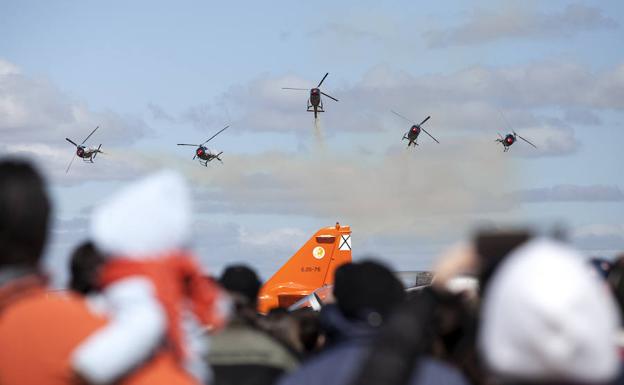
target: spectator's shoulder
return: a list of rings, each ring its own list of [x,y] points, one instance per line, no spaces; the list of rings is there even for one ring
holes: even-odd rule
[[[352,343],[342,343],[321,352],[307,360],[298,370],[291,374],[282,377],[278,385],[323,385],[328,383],[341,384],[348,383],[347,379],[352,376],[354,371],[358,369],[358,364],[361,360],[364,350],[362,347]]]
[[[442,361],[426,357],[421,358],[415,374],[412,378],[411,385],[422,385],[434,383],[440,385],[467,385],[469,384],[465,377],[457,368]]]
[[[208,355],[208,361],[213,365],[253,364],[279,368],[286,371],[293,371],[299,364],[299,357],[285,346],[267,333],[254,327],[239,325],[235,327],[227,327],[220,333],[212,337],[211,344],[211,349]]]

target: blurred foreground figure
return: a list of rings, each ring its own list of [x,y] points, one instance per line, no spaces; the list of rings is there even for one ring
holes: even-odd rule
[[[615,380],[620,368],[616,343],[618,316],[614,301],[598,280],[591,275],[583,261],[582,256],[568,247],[552,241],[538,240],[531,241],[512,252],[496,271],[484,296],[479,341],[485,362],[492,373],[501,383],[550,384],[580,383],[587,384],[607,384]]]
[[[98,278],[99,270],[104,262],[104,258],[95,248],[92,242],[86,241],[79,245],[74,251],[70,259],[70,279],[69,288],[75,292],[85,296],[92,294],[98,291]]]
[[[181,370],[185,369],[201,382],[208,381],[209,375],[200,359],[203,347],[192,343],[192,333],[198,334],[199,324],[209,328],[220,328],[227,318],[227,300],[216,286],[204,278],[198,265],[184,248],[188,243],[191,231],[191,209],[190,194],[184,180],[176,173],[163,171],[131,184],[114,195],[94,212],[91,225],[92,240],[105,259],[99,275],[99,284],[110,323],[87,338],[72,355],[72,367],[87,382],[99,384],[112,382],[132,371],[138,365],[158,359],[161,355],[172,356]],[[165,384],[167,380],[163,379],[156,383]]]
[[[298,371],[282,379],[279,385],[310,384],[327,385],[352,383],[360,372],[363,364],[379,334],[381,328],[388,320],[393,310],[404,301],[405,293],[402,285],[390,270],[375,262],[368,261],[340,266],[336,271],[335,276],[334,295],[336,299],[336,305],[327,305],[322,309],[321,320],[327,334],[327,347],[316,356],[309,359]],[[408,364],[419,367],[418,373],[409,379],[411,384],[437,384],[460,385],[467,384],[459,372],[444,364],[427,358],[423,358]]]
[[[2,160],[0,164],[0,263],[0,385],[69,385],[83,382],[72,369],[72,353],[88,336],[99,330],[105,330],[117,320],[110,321],[94,312],[82,297],[70,293],[62,294],[47,291],[45,280],[39,269],[39,262],[48,232],[48,222],[50,207],[43,180],[28,163],[12,160]],[[125,385],[191,385],[196,383],[181,367],[174,354],[164,350],[143,361],[137,363],[116,382]],[[97,363],[104,366],[140,343],[132,336],[107,354]],[[133,322],[142,322],[142,320],[129,320]]]
[[[105,322],[90,316],[84,303],[76,298],[70,297],[67,301],[57,296],[46,297],[46,282],[38,264],[47,238],[51,206],[42,179],[29,163],[16,160],[2,160],[0,164],[0,378],[0,384],[68,384],[71,376],[68,364],[69,351],[92,330]]]
[[[298,365],[298,359],[295,353],[284,344],[270,335],[258,325],[257,304],[257,298],[261,283],[254,271],[246,266],[242,265],[228,266],[218,281],[227,291],[234,300],[236,310],[233,318],[223,331],[213,336],[208,357],[208,363],[212,366],[214,374],[214,385],[244,384],[251,385],[265,385],[273,384],[278,377],[284,373],[294,370]]]
[[[624,362],[624,254],[621,254],[616,257],[608,274],[607,280],[610,290],[615,297],[620,315],[620,329],[617,340],[620,353],[620,360]]]

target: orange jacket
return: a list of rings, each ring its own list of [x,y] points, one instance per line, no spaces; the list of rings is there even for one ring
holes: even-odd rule
[[[0,288],[0,385],[61,385],[78,384],[78,380],[74,377],[70,363],[71,352],[88,336],[106,323],[106,319],[92,313],[83,299],[73,294],[46,292],[43,282],[33,276],[12,281]],[[194,380],[184,372],[170,352],[164,350],[119,383],[125,385],[195,385]]]
[[[103,288],[120,280],[132,277],[144,277],[150,280],[156,289],[156,296],[166,312],[168,324],[166,333],[171,347],[178,358],[183,359],[185,354],[181,325],[181,308],[183,304],[189,303],[193,312],[203,325],[216,329],[222,328],[226,320],[227,311],[219,308],[218,303],[223,300],[221,291],[218,286],[203,276],[199,267],[190,255],[182,253],[174,253],[168,256],[156,259],[138,260],[127,259],[118,257],[107,262],[102,269],[100,279]]]

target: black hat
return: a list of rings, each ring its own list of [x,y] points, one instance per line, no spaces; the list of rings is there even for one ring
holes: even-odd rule
[[[257,300],[257,296],[261,286],[261,283],[255,271],[247,266],[243,265],[232,265],[227,267],[219,279],[219,283],[229,292],[239,294],[247,300],[249,304],[255,304]]]
[[[344,264],[335,271],[334,292],[338,307],[347,318],[356,319],[366,319],[373,312],[378,314],[384,319],[391,309],[403,300],[405,296],[404,289],[401,283],[391,271],[379,263],[371,261],[364,261],[359,263]]]

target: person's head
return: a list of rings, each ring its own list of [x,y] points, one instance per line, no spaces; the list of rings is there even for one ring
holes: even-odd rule
[[[609,272],[612,267],[612,263],[608,260],[604,258],[596,257],[591,257],[589,261],[591,272],[598,276],[601,279],[607,279]]]
[[[255,271],[246,265],[229,265],[224,271],[219,279],[220,285],[230,293],[235,299],[237,304],[254,308],[256,308],[257,296],[261,286],[261,283]]]
[[[303,346],[300,337],[299,325],[294,315],[289,312],[286,308],[273,308],[265,316],[261,318],[260,323],[263,329],[275,338],[294,350],[299,352],[303,352]]]
[[[618,305],[620,312],[621,319],[624,325],[624,254],[621,254],[614,260],[608,274],[607,279],[608,284],[610,289],[614,295]]]
[[[299,338],[305,353],[311,353],[318,349],[322,345],[323,339],[320,320],[319,319],[319,313],[310,308],[300,308],[291,313],[298,323],[299,328]]]
[[[37,267],[47,239],[51,204],[46,191],[44,180],[31,164],[25,161],[14,159],[2,159],[0,163],[0,268],[10,266]]]
[[[190,190],[184,178],[177,172],[165,170],[150,175],[126,186],[114,194],[93,212],[91,223],[91,237],[97,249],[106,256],[142,259],[166,255],[184,249],[189,243],[192,227],[191,218],[192,214]]]
[[[493,374],[498,375],[503,381],[514,382],[542,383],[546,382],[603,383],[613,379],[619,370],[619,361],[615,338],[618,327],[617,311],[613,300],[603,285],[588,269],[583,258],[579,253],[565,245],[549,240],[538,239],[529,242],[515,250],[504,260],[493,276],[490,285],[483,299],[479,341],[480,349],[487,365]]]
[[[104,258],[95,248],[92,242],[86,241],[81,244],[73,251],[70,262],[70,289],[78,293],[85,295],[98,290],[97,278],[99,269],[104,262]]]
[[[391,271],[384,266],[374,261],[362,261],[364,262],[346,264],[339,267],[335,272],[334,287],[333,291],[337,306],[343,315],[349,319],[366,321],[377,327],[396,305],[403,301],[405,294],[402,284]]]

